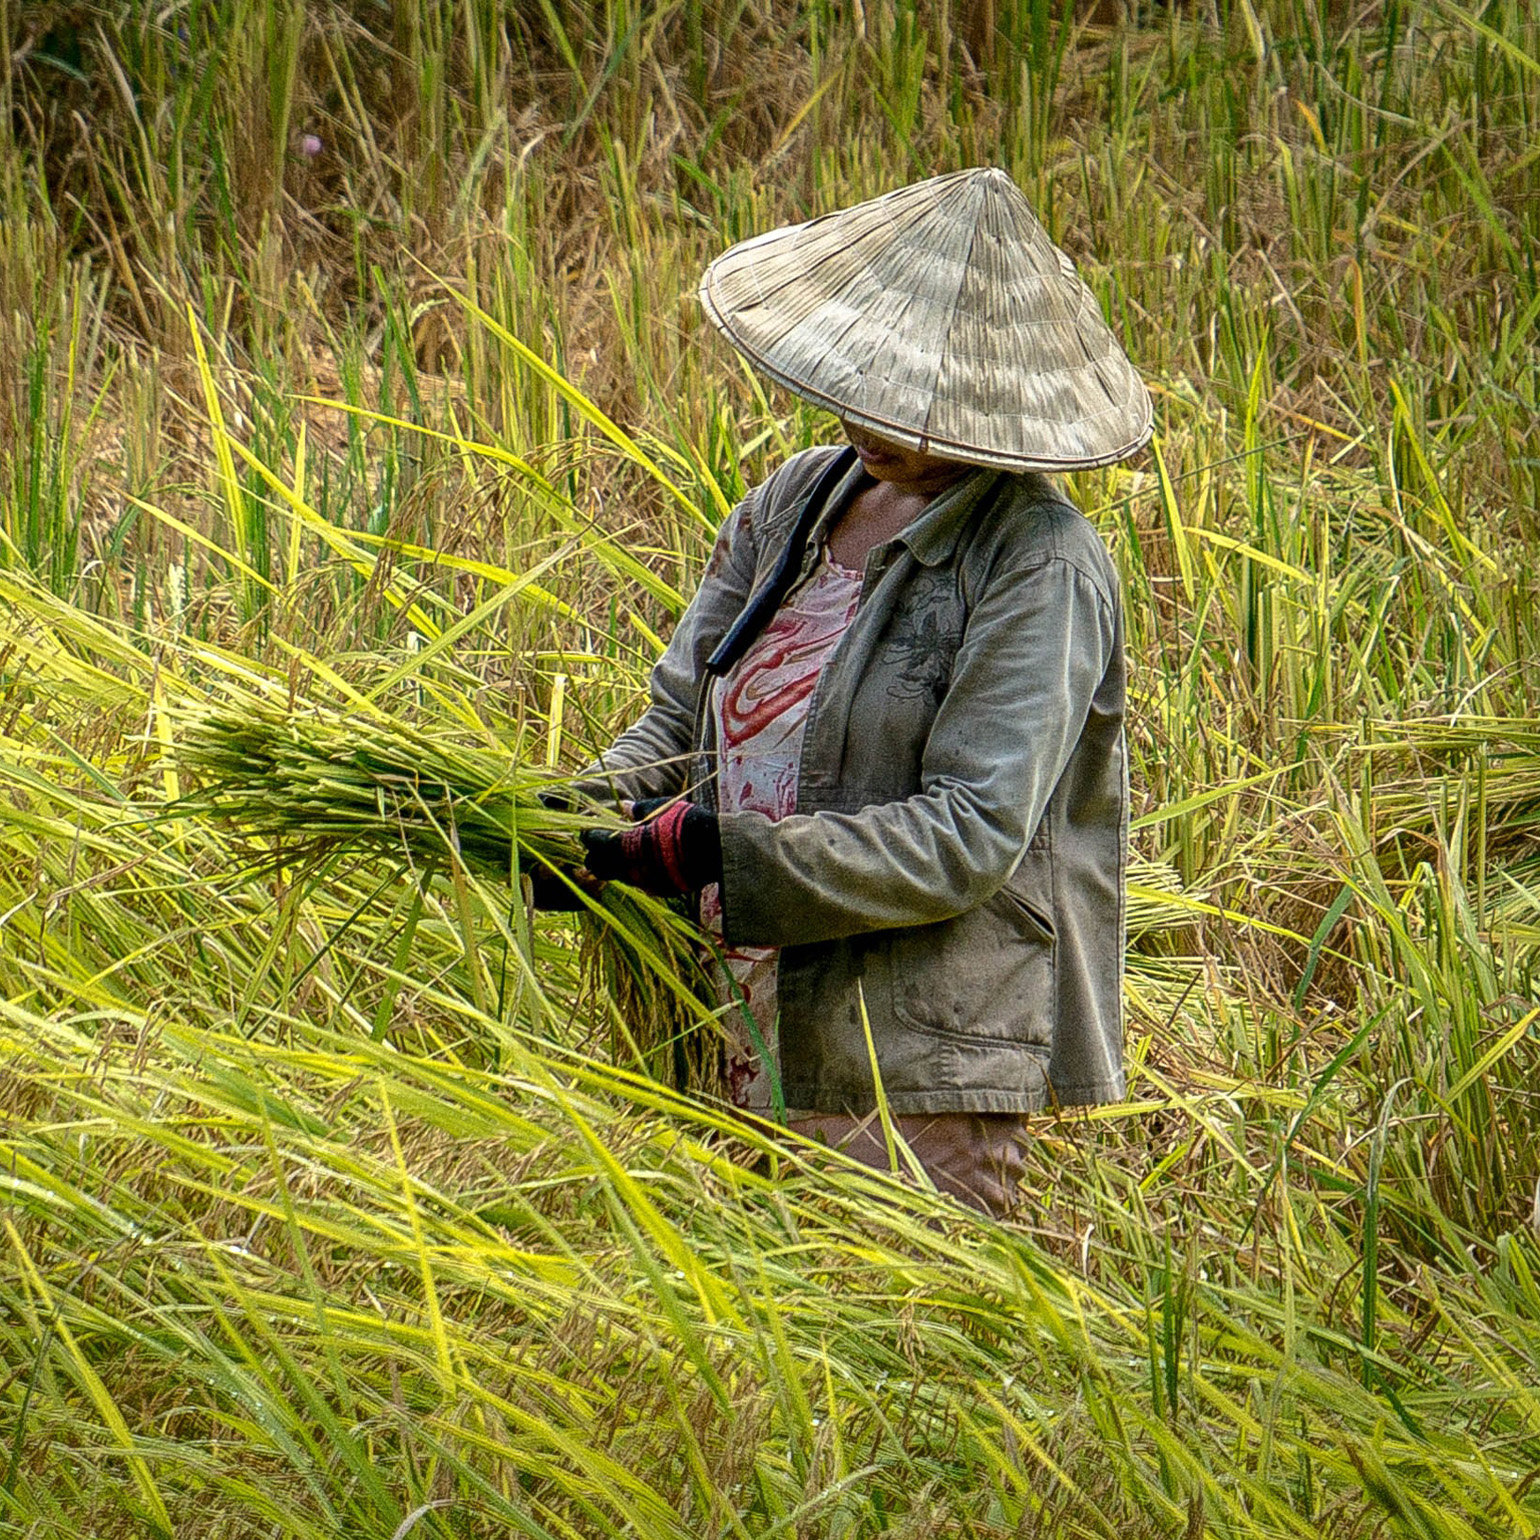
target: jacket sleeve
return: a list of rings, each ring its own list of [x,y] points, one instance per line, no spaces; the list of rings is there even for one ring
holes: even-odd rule
[[[763,488],[752,490],[723,523],[700,584],[651,675],[650,703],[644,715],[580,774],[575,789],[598,802],[676,795],[684,790],[699,694],[708,658],[748,601],[755,579],[758,533],[756,518]]]
[[[972,608],[949,686],[926,742],[919,793],[850,813],[816,812],[774,821],[741,811],[722,818],[724,931],[728,945],[790,945],[823,941],[871,930],[926,924],[961,913],[993,895],[1015,871],[1076,746],[1120,636],[1114,610],[1102,590],[1075,561],[1057,555],[995,574]]]

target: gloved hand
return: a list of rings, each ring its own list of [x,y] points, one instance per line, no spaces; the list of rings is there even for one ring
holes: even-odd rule
[[[595,896],[602,885],[583,869],[564,864],[553,867],[531,856],[520,854],[519,873],[529,879],[528,893],[530,906],[537,911],[551,913],[572,912],[585,906],[577,890]],[[572,812],[578,805],[578,800],[567,787],[540,790],[536,794],[542,806],[555,812]]]
[[[631,816],[638,821],[631,829],[616,832],[585,829],[581,836],[586,852],[585,867],[596,879],[621,881],[658,896],[672,897],[694,892],[722,878],[722,860],[719,824],[715,815],[687,801],[658,798],[635,802]]]
[[[549,913],[573,912],[585,907],[576,889],[595,895],[602,885],[582,870],[563,866],[559,871],[540,862],[530,861],[520,863],[520,873],[529,878],[529,904],[534,910]]]

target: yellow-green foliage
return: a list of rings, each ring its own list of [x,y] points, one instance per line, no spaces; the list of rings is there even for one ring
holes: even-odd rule
[[[1237,0],[860,4],[282,0],[0,4],[0,664],[0,1535],[39,1537],[823,1537],[1528,1536],[1540,1525],[1540,1115],[1540,736],[1536,734],[1540,19],[1524,0]],[[936,1197],[784,1146],[664,1087],[673,1047],[635,1037],[636,1004],[678,1012],[679,927],[660,906],[608,911],[624,966],[584,968],[577,917],[531,915],[513,869],[457,856],[437,801],[414,833],[326,851],[240,842],[188,798],[195,723],[234,709],[440,756],[488,794],[544,837],[527,788],[571,772],[640,706],[647,668],[744,482],[833,425],[757,384],[705,331],[692,292],[702,264],[733,239],[933,172],[985,161],[1007,166],[1081,266],[1157,396],[1157,439],[1145,458],[1073,480],[1125,577],[1134,701],[1128,1104],[1040,1122],[1017,1221],[990,1226]]]

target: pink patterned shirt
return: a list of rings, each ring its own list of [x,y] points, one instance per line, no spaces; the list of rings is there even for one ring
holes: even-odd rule
[[[718,804],[723,812],[756,811],[775,821],[795,812],[801,749],[813,691],[825,660],[854,617],[864,574],[836,562],[825,548],[816,570],[783,603],[765,631],[752,643],[738,664],[714,687],[712,702],[719,747]],[[724,950],[728,977],[723,979],[728,1090],[736,1106],[764,1111],[772,1107],[771,1078],[763,1059],[777,1060],[777,948],[741,947]],[[720,938],[722,909],[719,888],[715,884],[702,892],[702,919],[708,931]]]

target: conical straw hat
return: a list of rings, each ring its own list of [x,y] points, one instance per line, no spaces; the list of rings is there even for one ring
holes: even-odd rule
[[[803,224],[777,229],[732,247],[707,267],[698,292],[708,316],[755,367],[790,390],[885,438],[959,461],[1018,469],[1061,470],[1105,465],[1134,453],[1151,435],[1152,413],[1148,393],[1069,258],[1049,239],[1011,177],[990,167],[937,177]]]

